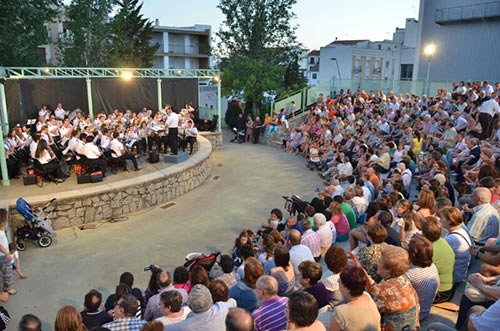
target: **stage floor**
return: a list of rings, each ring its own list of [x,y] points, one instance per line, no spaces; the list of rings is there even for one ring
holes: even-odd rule
[[[160,162],[155,164],[150,164],[147,160],[149,156],[144,156],[138,159],[137,159],[140,171],[135,172],[131,163],[127,160],[127,166],[130,171],[121,171],[116,174],[112,174],[108,167],[104,181],[99,183],[77,184],[77,176],[72,172],[70,177],[65,182],[58,184],[50,182],[44,182],[42,187],[35,185],[24,186],[22,175],[17,179],[11,179],[10,186],[4,186],[0,185],[0,200],[10,200],[22,197],[29,201],[29,197],[50,196],[51,194],[77,190],[92,187],[97,187],[101,185],[107,185],[128,179],[136,178],[136,177],[153,173],[167,168],[176,164],[163,162],[163,154],[160,154]]]

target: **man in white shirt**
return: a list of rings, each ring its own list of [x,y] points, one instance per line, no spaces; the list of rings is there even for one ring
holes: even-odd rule
[[[194,123],[192,119],[188,119],[185,123],[184,132],[184,139],[182,143],[182,149],[184,152],[186,148],[189,143],[190,149],[190,150],[189,154],[192,155],[193,151],[194,143],[196,142],[197,138],[198,131],[196,127],[195,128]]]
[[[100,151],[98,147],[93,143],[94,137],[90,135],[86,137],[86,142],[85,146],[83,146],[82,150],[83,154],[87,159],[85,163],[91,168],[96,168],[102,172],[103,176],[105,176],[106,161],[100,158],[102,155],[102,151]]]
[[[165,326],[172,324],[174,324],[186,319],[186,318],[191,311],[188,306],[182,307],[182,296],[180,292],[175,290],[171,290],[160,293],[160,311],[162,312],[163,316],[154,319],[161,322]]]
[[[66,112],[62,107],[62,103],[58,103],[57,106],[57,107],[54,112],[55,117],[59,120],[63,121],[65,118]]]
[[[113,135],[113,140],[111,140],[110,147],[112,157],[116,160],[119,161],[131,160],[131,163],[132,161],[134,167],[134,171],[139,171],[140,169],[138,166],[136,158],[133,154],[126,152],[125,147],[118,139],[119,135],[119,132],[114,132]]]
[[[482,128],[482,132],[480,138],[482,140],[489,138],[491,135],[491,126],[493,118],[496,114],[500,113],[500,107],[498,103],[495,99],[488,96],[481,106],[479,112],[479,121]]]
[[[179,115],[174,112],[171,106],[167,106],[167,111],[168,117],[166,123],[166,127],[168,127],[168,142],[170,149],[172,155],[177,155],[178,153],[178,131]]]
[[[302,261],[310,261],[314,262],[314,258],[310,249],[306,246],[301,244],[301,234],[298,230],[290,229],[288,235],[288,239],[287,243],[290,248],[290,261],[294,269],[295,275],[296,284],[298,284],[298,279],[299,271],[298,267]]]

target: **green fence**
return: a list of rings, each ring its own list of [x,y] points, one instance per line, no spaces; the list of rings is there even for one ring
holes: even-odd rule
[[[438,81],[429,82],[421,81],[382,80],[356,79],[351,79],[349,80],[340,80],[332,81],[309,87],[291,94],[282,98],[275,100],[272,105],[272,109],[278,111],[283,108],[287,111],[290,109],[291,102],[294,101],[298,113],[302,112],[308,106],[315,103],[321,93],[325,98],[329,95],[337,96],[342,88],[345,92],[350,89],[351,91],[364,90],[368,92],[372,89],[375,93],[381,89],[386,95],[391,91],[396,94],[403,93],[414,93],[420,96],[423,94],[431,95],[435,95],[438,88],[446,88],[451,91],[452,87],[452,82]]]

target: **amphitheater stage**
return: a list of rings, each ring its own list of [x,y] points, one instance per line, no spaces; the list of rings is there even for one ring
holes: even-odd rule
[[[42,188],[36,185],[24,186],[22,177],[11,180],[11,185],[6,187],[0,187],[0,208],[10,208],[11,222],[14,227],[24,218],[15,211],[15,203],[18,197],[22,197],[35,207],[41,206],[51,199],[56,198],[58,202],[58,206],[52,217],[54,230],[72,226],[77,226],[120,216],[132,212],[136,212],[166,202],[192,190],[200,185],[210,176],[212,169],[211,155],[213,150],[221,148],[218,141],[222,142],[222,134],[208,132],[200,134],[196,152],[186,160],[177,164],[164,162],[163,154],[160,154],[160,163],[150,164],[145,156],[137,160],[141,171],[122,171],[112,175],[109,171],[103,181],[99,183],[77,184],[77,179],[74,173],[63,183],[59,184],[45,182]]]

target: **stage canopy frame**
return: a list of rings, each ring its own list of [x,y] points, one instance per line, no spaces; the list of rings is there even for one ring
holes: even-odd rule
[[[71,67],[0,67],[0,104],[2,111],[0,118],[0,164],[2,171],[2,186],[10,186],[10,181],[8,175],[4,145],[4,131],[8,132],[9,128],[7,107],[5,89],[4,85],[7,80],[36,79],[86,79],[88,109],[91,120],[94,120],[91,86],[92,88],[92,78],[116,78],[127,80],[146,78],[153,78],[157,79],[158,98],[158,109],[163,109],[161,91],[162,79],[181,79],[191,78],[201,80],[210,80],[217,85],[217,100],[218,130],[221,131],[221,88],[220,71],[215,69],[164,69],[142,68],[93,68]]]

